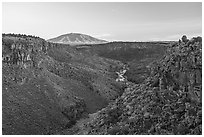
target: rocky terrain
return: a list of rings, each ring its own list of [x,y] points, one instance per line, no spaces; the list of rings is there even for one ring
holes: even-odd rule
[[[77,51],[68,45],[50,43],[38,37],[17,34],[2,34],[2,53],[3,57],[2,70],[2,115],[3,118],[2,127],[3,134],[52,134],[58,131],[71,126],[76,122],[76,120],[82,117],[86,117],[88,113],[93,113],[106,106],[111,101],[122,94],[124,85],[115,81],[116,76],[115,71],[123,65],[118,61],[88,55]]]
[[[202,37],[196,37],[190,40],[188,40],[184,35],[181,40],[168,47],[167,52],[162,59],[152,64],[151,69],[151,75],[141,84],[136,84],[126,81],[127,87],[122,95],[113,102],[111,103],[105,108],[96,113],[94,118],[90,117],[88,122],[81,127],[79,126],[74,129],[74,134],[91,134],[108,135],[106,134],[115,135],[128,135],[126,134],[135,135],[182,135],[186,134],[197,135],[202,135],[202,78],[201,80],[202,73],[202,64],[201,60],[202,46]]]
[[[3,134],[78,134],[113,135],[120,134],[129,135],[166,134],[202,134],[202,60],[201,56],[202,52],[202,37],[196,37],[189,40],[184,36],[177,42],[114,42],[105,44],[89,45],[77,45],[73,47],[66,44],[57,44],[48,42],[38,37],[22,35],[8,34],[3,34],[2,43],[2,53],[3,57],[2,70],[2,120],[2,128]]]
[[[61,35],[55,38],[49,39],[46,41],[54,43],[68,44],[72,45],[85,44],[96,44],[107,43],[107,41],[95,38],[88,35],[77,33],[70,33],[62,35]]]

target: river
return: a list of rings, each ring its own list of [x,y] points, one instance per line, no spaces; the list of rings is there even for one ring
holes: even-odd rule
[[[127,65],[124,65],[122,69],[121,68],[119,72],[116,72],[116,73],[118,76],[116,79],[117,82],[123,82],[127,81],[127,80],[126,76],[124,76],[128,69]]]

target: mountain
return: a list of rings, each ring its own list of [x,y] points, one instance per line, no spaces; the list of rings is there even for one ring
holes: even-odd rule
[[[95,38],[88,35],[77,33],[71,33],[67,34],[61,35],[55,38],[50,39],[46,40],[49,42],[58,43],[67,44],[74,45],[89,44],[96,44],[107,43],[107,41]]]
[[[2,130],[3,134],[22,134],[26,135],[37,134],[53,134],[63,129],[71,127],[79,118],[86,117],[88,113],[93,113],[106,106],[110,102],[122,94],[123,90],[123,84],[115,81],[116,77],[115,71],[122,66],[121,62],[90,55],[82,53],[73,47],[62,44],[50,43],[41,38],[32,36],[11,34],[3,34],[2,37],[2,112]]]

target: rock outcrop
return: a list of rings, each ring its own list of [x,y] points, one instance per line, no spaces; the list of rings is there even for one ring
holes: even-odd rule
[[[2,124],[3,134],[54,134],[63,129],[69,128],[75,124],[76,120],[82,117],[86,117],[87,113],[94,112],[106,106],[108,102],[116,98],[122,90],[121,86],[116,82],[113,76],[114,73],[109,70],[110,65],[115,66],[120,65],[120,62],[101,58],[84,54],[67,45],[50,43],[38,37],[12,34],[3,34],[2,39],[2,114],[3,120]]]
[[[168,135],[187,134],[198,135],[202,134],[202,102],[201,98],[202,90],[201,91],[202,83],[201,77],[202,73],[201,71],[202,65],[201,61],[202,45],[202,40],[201,36],[190,40],[186,39],[175,43],[169,47],[165,56],[159,61],[152,64],[151,75],[143,84],[129,84],[122,96],[117,99],[106,108],[98,112],[97,118],[86,125],[89,134],[121,134],[128,135],[126,134],[135,135],[145,134],[152,135],[159,134]]]

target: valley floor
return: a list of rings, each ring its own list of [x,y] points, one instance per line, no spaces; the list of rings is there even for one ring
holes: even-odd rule
[[[97,113],[89,114],[88,118],[83,118],[77,121],[77,123],[70,128],[68,129],[66,129],[61,132],[60,132],[55,135],[87,135],[88,133],[88,131],[86,125],[87,123],[91,122],[97,118],[98,112],[95,112]]]

